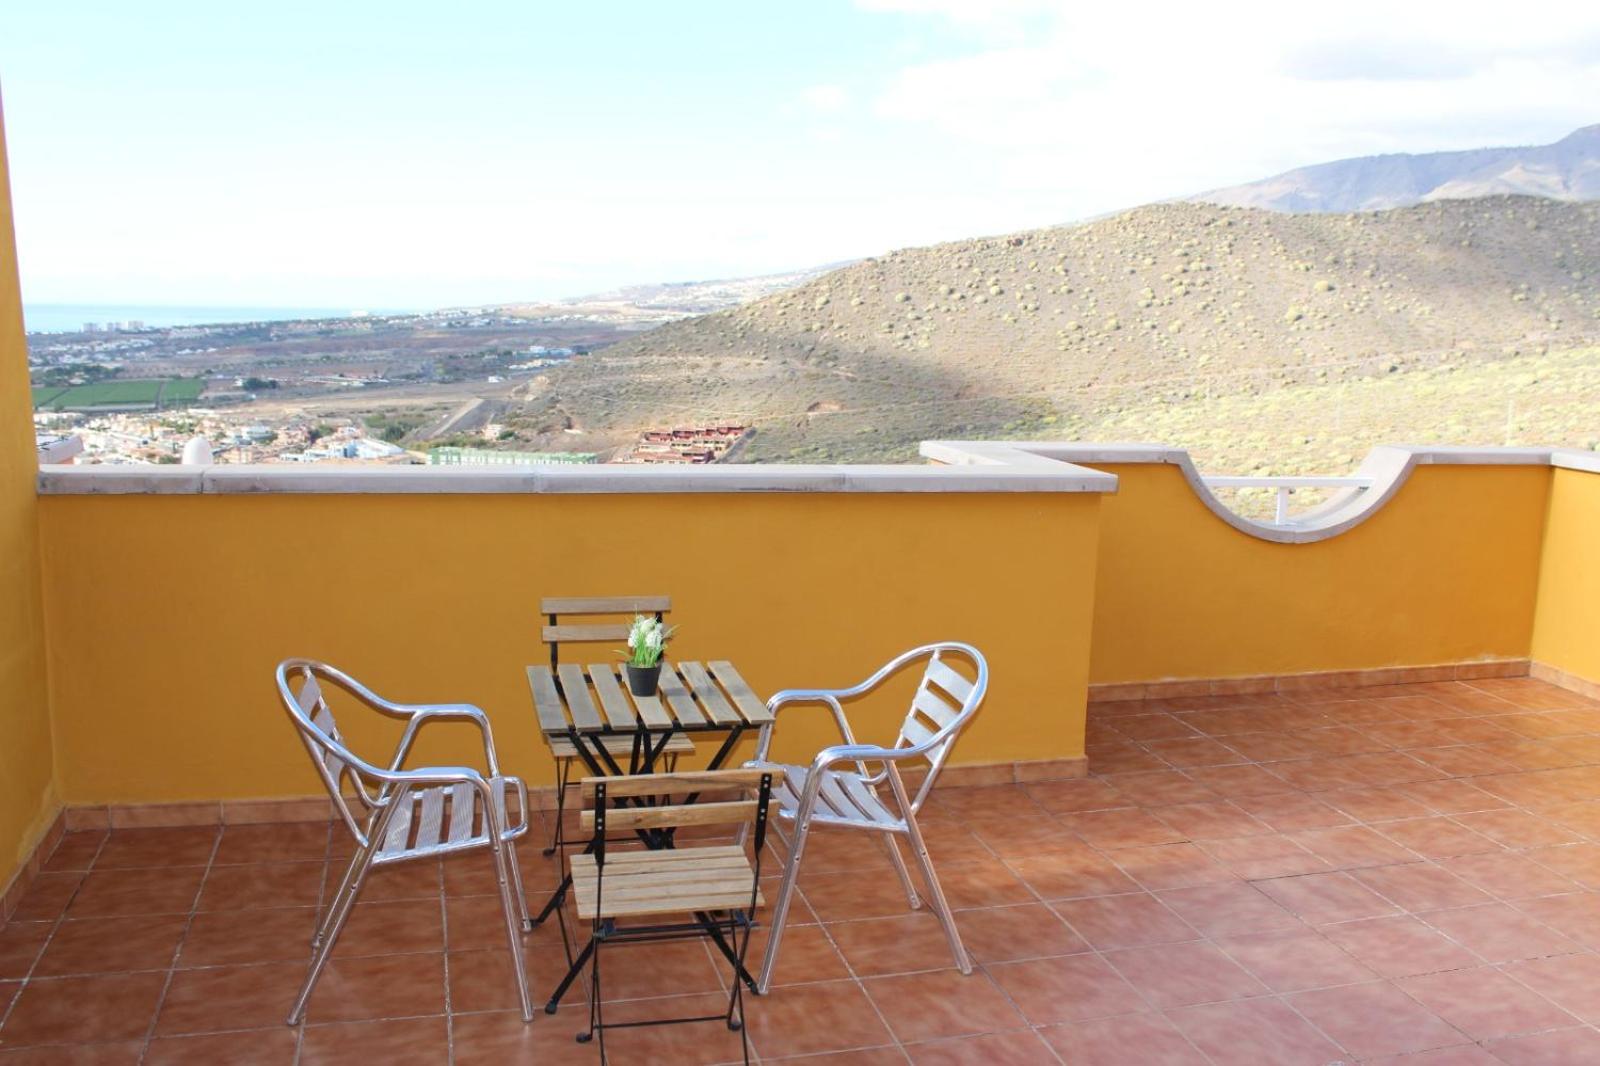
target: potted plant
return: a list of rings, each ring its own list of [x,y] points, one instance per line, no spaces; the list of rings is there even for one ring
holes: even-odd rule
[[[654,696],[658,690],[661,663],[669,639],[675,631],[656,618],[642,615],[635,617],[627,638],[628,650],[625,654],[625,669],[630,690],[636,696]]]

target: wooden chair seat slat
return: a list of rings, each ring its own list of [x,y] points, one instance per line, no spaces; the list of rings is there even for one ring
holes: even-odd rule
[[[572,861],[573,890],[579,917],[586,920],[749,907],[755,872],[742,850],[734,846],[623,853],[607,857],[604,879],[603,908],[596,906],[600,880],[593,855],[574,855]]]

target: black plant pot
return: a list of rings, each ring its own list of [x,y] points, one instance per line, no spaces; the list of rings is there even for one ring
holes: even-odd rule
[[[657,694],[662,664],[658,663],[647,668],[625,663],[625,669],[630,690],[634,696],[653,696]]]

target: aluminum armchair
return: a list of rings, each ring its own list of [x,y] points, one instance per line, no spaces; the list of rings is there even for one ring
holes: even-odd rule
[[[983,700],[988,684],[988,665],[977,649],[964,643],[942,642],[920,646],[895,658],[862,683],[846,689],[795,689],[778,692],[767,704],[774,713],[790,703],[822,703],[830,708],[844,743],[822,750],[806,768],[769,761],[774,723],[763,728],[755,757],[746,767],[783,769],[785,777],[773,795],[779,804],[779,818],[793,826],[781,888],[771,916],[771,931],[757,986],[763,993],[769,988],[809,832],[815,824],[882,833],[911,908],[922,904],[896,840],[905,837],[920,871],[956,963],[963,974],[973,969],[935,872],[916,818],[958,737]],[[926,659],[927,663],[898,737],[890,748],[857,742],[842,704],[871,691],[906,665]],[[902,768],[925,763],[925,775],[913,794],[908,791]],[[967,661],[976,672],[972,681],[945,662],[949,655]]]
[[[335,668],[307,659],[288,659],[276,668],[278,692],[343,822],[354,838],[357,849],[327,910],[319,918],[312,942],[314,951],[308,974],[287,1021],[292,1026],[303,1020],[308,1001],[372,868],[485,848],[493,854],[524,1022],[533,1019],[520,935],[529,925],[515,841],[527,833],[528,799],[523,781],[500,772],[488,719],[482,710],[465,704],[403,705],[385,700]],[[326,681],[380,712],[408,720],[396,751],[385,768],[363,760],[345,745],[323,689]],[[482,733],[488,774],[469,767],[402,768],[422,725],[439,720],[470,721]],[[520,822],[511,824],[507,806],[507,790],[516,791]]]

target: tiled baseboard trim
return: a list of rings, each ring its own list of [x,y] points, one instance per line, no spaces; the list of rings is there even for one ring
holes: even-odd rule
[[[1088,685],[1089,702],[1110,702],[1159,698],[1276,693],[1289,693],[1411,683],[1530,676],[1529,659],[1504,659],[1433,665],[1207,679],[1189,679]]]
[[[8,921],[22,898],[32,885],[34,880],[55,849],[66,829],[66,811],[59,811],[27,859],[16,872],[0,896],[0,926]]]
[[[1542,662],[1535,661],[1530,664],[1529,676],[1591,699],[1600,700],[1600,682],[1596,682],[1568,672]]]
[[[329,820],[335,816],[330,801],[311,796],[279,799],[152,804],[73,806],[64,811],[47,849],[41,844],[41,852],[47,856],[63,830],[77,830],[211,825],[230,825]],[[941,775],[940,787],[966,787],[1082,778],[1087,774],[1087,760],[1081,757],[947,766]],[[553,785],[529,788],[530,804],[538,810],[554,810],[556,803]],[[920,780],[908,773],[908,785]]]

